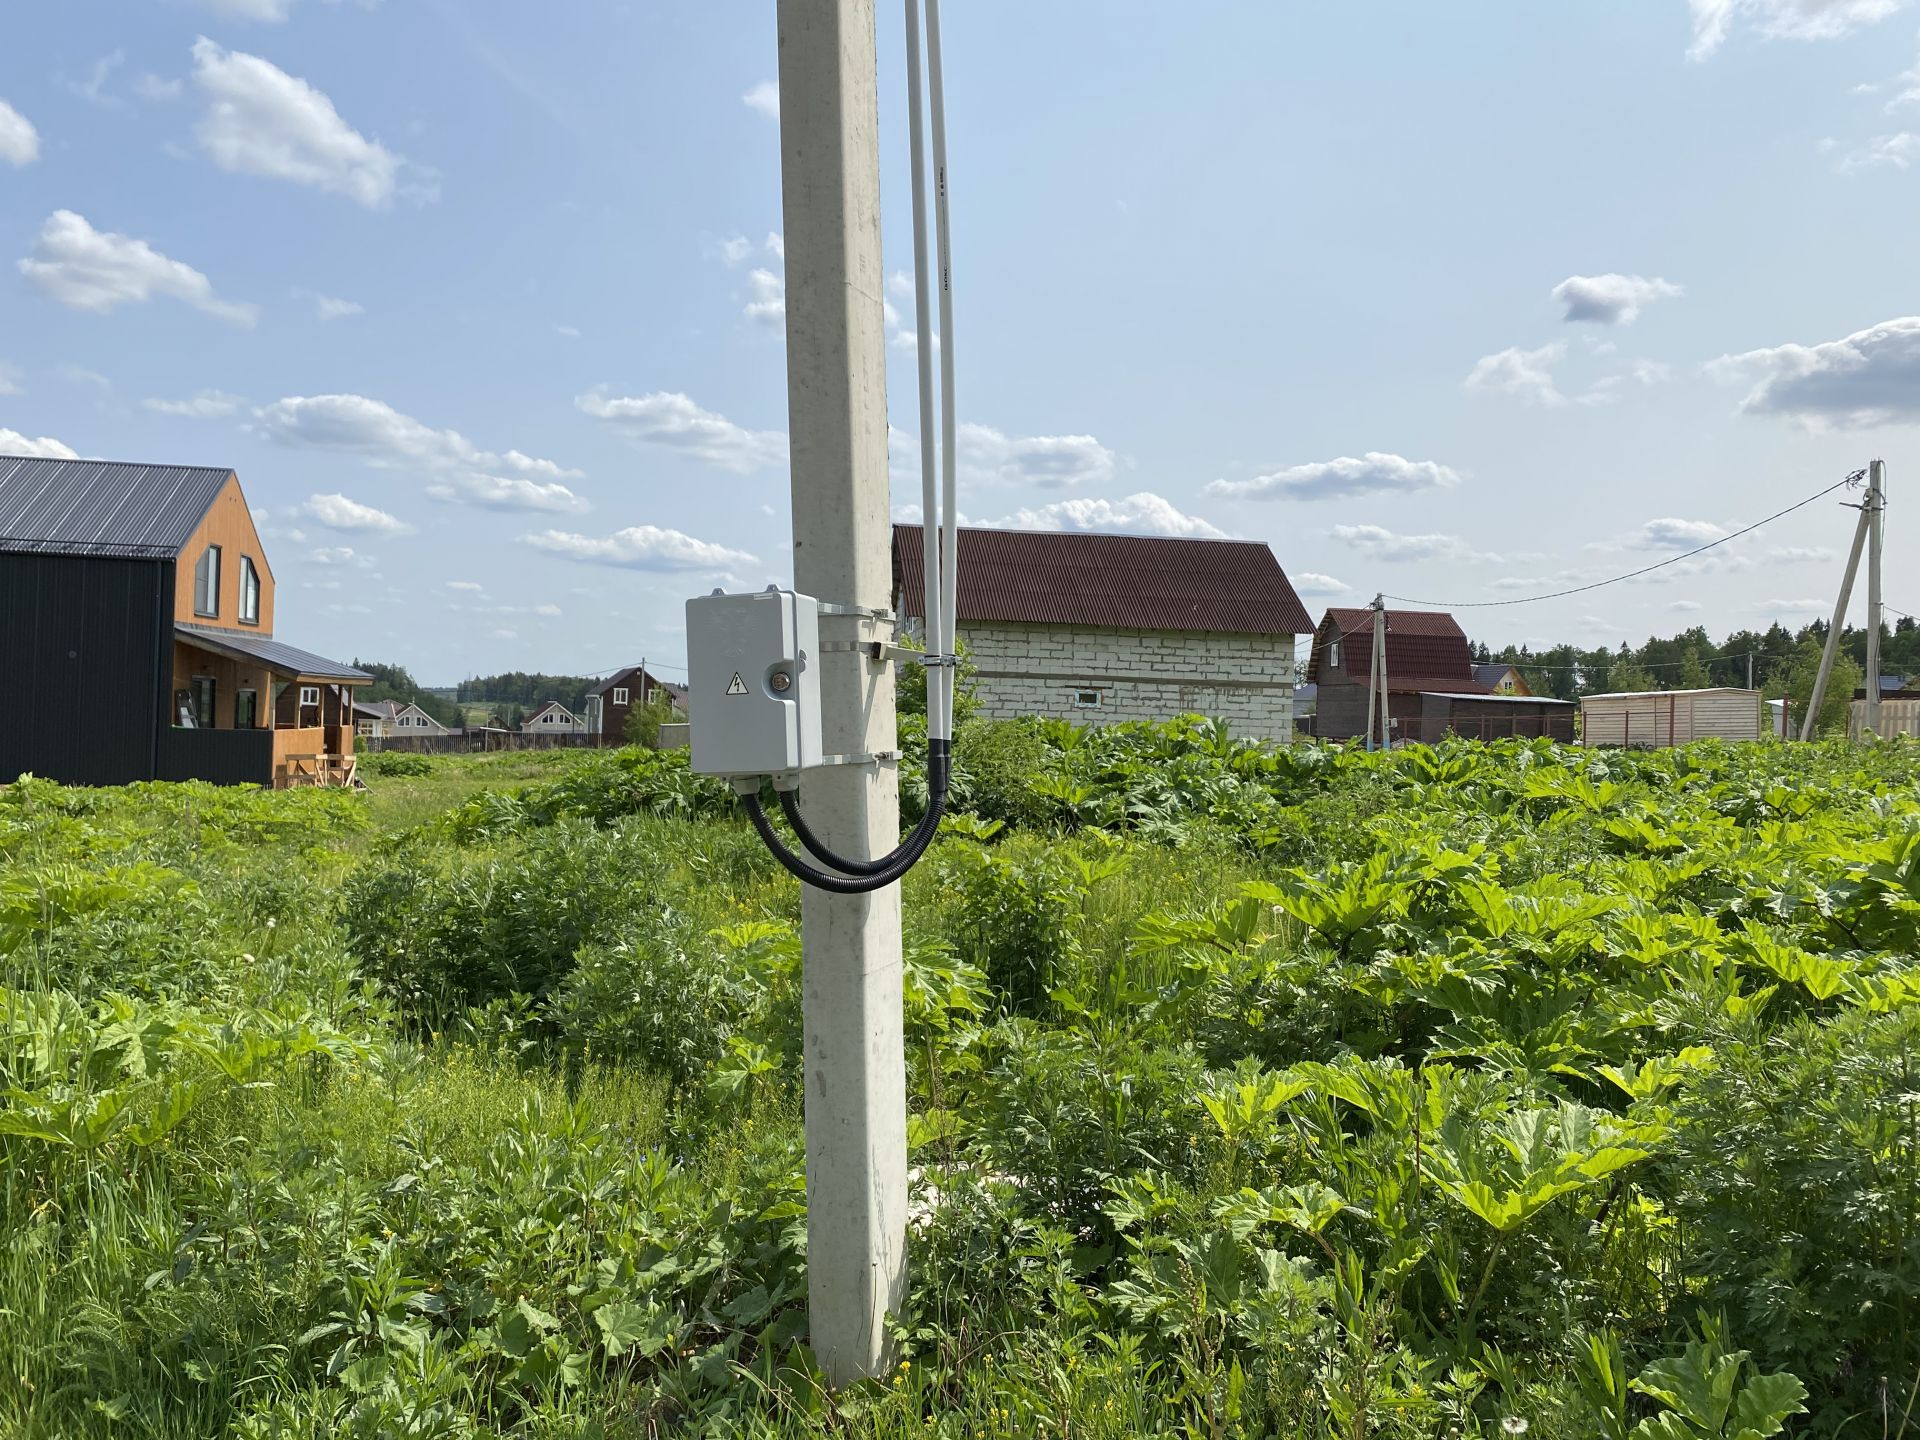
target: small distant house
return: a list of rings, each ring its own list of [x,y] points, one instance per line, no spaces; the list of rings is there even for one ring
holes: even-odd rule
[[[1036,532],[963,528],[958,532],[957,635],[974,665],[974,695],[984,716],[997,719],[1034,715],[1097,723],[1169,719],[1194,712],[1225,720],[1239,736],[1285,742],[1292,738],[1296,640],[1312,623],[1271,549],[1265,543],[1071,532]],[[910,624],[923,621],[923,534],[919,525],[894,527],[893,576],[897,608]]]
[[[1475,663],[1472,668],[1476,685],[1495,695],[1528,697],[1535,693],[1517,668],[1507,663]]]
[[[625,737],[628,717],[635,708],[644,709],[658,698],[663,698],[684,714],[685,689],[654,677],[640,665],[624,668],[588,691],[582,718],[587,728],[586,733],[598,736]]]
[[[1712,687],[1699,689],[1609,693],[1584,696],[1581,702],[1582,745],[1621,748],[1650,748],[1684,744],[1707,738],[1741,742],[1755,741],[1773,730],[1759,691],[1730,687]]]
[[[583,735],[587,733],[585,722],[574,715],[557,701],[548,701],[536,709],[521,725],[521,733],[532,735]]]
[[[390,700],[358,703],[354,706],[356,732],[364,737],[381,738],[420,736],[447,736],[453,732],[422,710],[418,705]]]
[[[154,779],[278,785],[347,782],[353,776],[353,690],[373,681],[366,672],[275,640],[275,580],[238,479],[232,469],[0,456],[0,715],[0,784],[28,772],[70,784],[111,785]]]
[[[1573,738],[1574,703],[1536,697],[1529,693],[1498,693],[1477,674],[1467,637],[1450,613],[1387,611],[1384,653],[1390,736],[1393,742],[1435,742],[1451,734],[1481,739],[1543,736],[1570,742]],[[1373,658],[1375,613],[1371,608],[1329,608],[1316,632],[1306,680],[1318,687],[1314,733],[1322,738],[1349,739],[1366,734]]]

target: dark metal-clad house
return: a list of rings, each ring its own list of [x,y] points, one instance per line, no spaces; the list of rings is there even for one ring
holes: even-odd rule
[[[229,469],[0,456],[0,730],[0,784],[28,773],[72,784],[109,785],[156,779],[260,784],[319,783],[351,773],[350,687],[370,682],[366,673],[273,640],[274,580],[236,475]]]
[[[1391,734],[1395,742],[1435,741],[1451,734],[1483,739],[1542,735],[1571,742],[1575,705],[1529,695],[1501,694],[1477,670],[1490,668],[1503,672],[1507,667],[1475,667],[1466,635],[1449,613],[1389,610],[1385,650]],[[1306,679],[1317,686],[1317,709],[1313,733],[1323,738],[1349,739],[1366,733],[1368,696],[1374,644],[1374,612],[1371,608],[1329,608],[1316,634]]]

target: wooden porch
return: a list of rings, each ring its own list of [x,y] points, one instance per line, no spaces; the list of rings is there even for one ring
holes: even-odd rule
[[[358,672],[255,635],[176,626],[170,716],[174,738],[164,747],[185,757],[220,755],[219,773],[204,776],[230,783],[252,783],[275,788],[360,786],[354,749],[352,689],[369,681]],[[236,734],[224,743],[205,732],[252,732],[260,737],[258,745]]]

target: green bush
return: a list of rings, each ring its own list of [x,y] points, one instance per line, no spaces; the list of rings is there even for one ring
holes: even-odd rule
[[[416,778],[433,773],[435,766],[433,757],[426,754],[401,751],[374,751],[362,756],[360,768],[374,776],[386,778]]]

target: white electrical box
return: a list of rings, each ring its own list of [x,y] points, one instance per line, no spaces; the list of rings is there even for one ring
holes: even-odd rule
[[[820,676],[817,601],[812,597],[769,587],[767,591],[741,594],[716,593],[688,600],[685,611],[689,675],[688,704],[692,770],[731,778],[786,775],[821,764]]]

